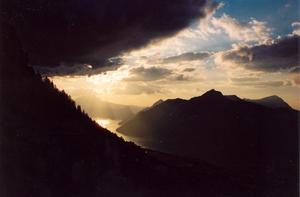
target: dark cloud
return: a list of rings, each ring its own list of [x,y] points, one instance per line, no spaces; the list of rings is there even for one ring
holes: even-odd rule
[[[149,1],[133,0],[66,0],[62,1],[48,0],[2,0],[0,7],[1,19],[9,23],[16,28],[19,37],[32,65],[47,66],[55,67],[61,65],[70,66],[87,64],[92,65],[94,69],[107,64],[109,58],[117,56],[122,52],[127,51],[141,47],[153,40],[160,39],[174,34],[186,27],[194,20],[203,17],[217,7],[217,4],[207,0],[153,0]]]
[[[188,81],[192,80],[188,77],[182,74],[180,74],[176,75],[173,79],[175,81]]]
[[[181,72],[192,72],[196,70],[195,68],[186,68]]]
[[[291,35],[275,41],[275,43],[267,45],[261,45],[250,47],[241,47],[235,50],[232,50],[224,53],[222,56],[223,61],[230,61],[249,69],[268,72],[274,72],[282,70],[286,70],[294,67],[299,65],[299,36],[295,35]]]
[[[97,67],[93,69],[93,66],[88,64],[75,64],[71,66],[69,65],[61,65],[53,67],[45,66],[33,66],[34,70],[38,73],[39,73],[43,76],[55,76],[76,75],[91,75],[100,73],[104,73],[107,71],[117,70],[122,64],[123,66],[123,60],[120,58],[110,58],[107,63],[100,67]]]
[[[300,72],[300,66],[296,66],[298,67],[294,67],[290,69],[290,73],[295,74],[299,74]]]
[[[49,76],[47,77],[56,76],[68,76],[73,75],[71,76],[78,75],[76,76],[86,75],[90,76],[95,74],[104,73],[108,71],[118,70],[117,69],[121,66],[119,65],[115,65],[99,67],[94,69],[93,68],[91,65],[85,64],[77,64],[79,65],[67,66],[63,65],[55,67],[35,66],[33,66],[35,72],[40,74],[43,76]]]
[[[184,61],[189,61],[202,60],[209,57],[210,55],[211,57],[211,53],[207,52],[198,52],[200,53],[188,52],[190,53],[185,53],[175,56],[173,56],[163,59],[163,63],[176,63]]]
[[[129,71],[130,73],[129,77],[124,79],[124,81],[153,81],[163,79],[172,74],[172,71],[168,69],[159,67],[152,67],[146,68],[142,66],[140,67],[134,68]]]
[[[273,87],[292,86],[290,85],[292,85],[290,81],[283,81],[279,80],[276,80],[272,81],[233,81],[233,85],[244,86],[250,86],[258,88]]]
[[[129,82],[139,82],[156,81],[163,80],[163,82],[168,81],[189,81],[192,79],[191,78],[185,75],[169,69],[160,67],[152,67],[146,68],[142,66],[140,67],[134,68],[130,70],[129,71],[129,76],[122,80]]]

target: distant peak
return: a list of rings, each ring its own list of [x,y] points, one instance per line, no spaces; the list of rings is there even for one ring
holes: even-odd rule
[[[259,104],[269,107],[274,108],[287,108],[291,109],[291,107],[280,97],[276,95],[272,95],[272,96],[265,97],[260,99],[245,99],[245,100]]]
[[[273,99],[284,100],[282,98],[276,95],[271,95],[273,96],[269,96],[261,99]]]
[[[258,100],[265,101],[269,101],[281,103],[285,103],[285,101],[280,97],[276,95],[272,95],[272,96],[265,97]]]
[[[234,95],[226,95],[227,98],[234,101],[238,101],[241,100],[238,96]]]
[[[222,96],[224,95],[219,91],[214,90],[216,89],[212,89],[208,91],[201,96],[215,96],[213,97],[219,96],[217,97]]]

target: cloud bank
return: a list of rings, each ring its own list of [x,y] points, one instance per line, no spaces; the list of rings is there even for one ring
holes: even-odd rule
[[[231,39],[246,42],[265,42],[271,38],[271,29],[267,27],[267,26],[266,22],[260,21],[253,19],[252,19],[247,23],[242,23],[226,14],[224,14],[219,18],[215,18],[217,17],[212,18],[212,24],[215,28],[225,32]]]
[[[221,62],[228,63],[237,66],[241,66],[247,69],[266,72],[273,72],[287,70],[297,66],[299,63],[299,35],[290,35],[275,41],[270,44],[264,44],[252,46],[239,46],[231,50],[220,53],[221,58]]]
[[[129,77],[124,79],[126,81],[154,81],[162,79],[172,74],[172,71],[168,69],[164,68],[156,67],[152,67],[146,68],[142,66],[141,67],[133,68],[130,70],[129,71]]]
[[[117,56],[123,52],[143,47],[152,41],[171,36],[189,25],[195,20],[204,17],[216,8],[217,4],[209,0],[153,0],[149,1],[131,0],[113,0],[107,1],[85,0],[46,1],[34,0],[29,1],[19,0],[1,0],[0,13],[1,19],[9,23],[15,27],[25,50],[28,54],[31,65],[54,67],[62,65],[66,67],[82,64],[92,65],[93,69],[109,64],[109,58]],[[73,69],[69,69],[66,73],[71,73]]]
[[[197,53],[191,52],[187,52],[189,53],[184,53],[176,56],[172,56],[164,59],[162,63],[166,63],[164,64],[171,63],[176,63],[184,61],[189,61],[202,60],[211,56],[211,53],[207,52],[201,52]]]

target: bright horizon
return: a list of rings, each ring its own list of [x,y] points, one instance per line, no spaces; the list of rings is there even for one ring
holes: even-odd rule
[[[78,104],[82,104],[84,101],[83,97],[96,100],[109,102],[111,103],[124,105],[146,107],[150,106],[157,101],[161,99],[163,100],[179,98],[184,99],[189,99],[195,97],[200,96],[207,91],[211,89],[215,89],[222,92],[225,95],[235,95],[241,98],[256,99],[260,99],[269,96],[276,95],[282,98],[286,102],[293,108],[299,110],[300,108],[300,104],[299,100],[300,94],[298,87],[280,88],[271,88],[267,89],[228,87],[217,86],[212,87],[204,86],[201,88],[197,87],[199,84],[180,84],[172,88],[175,92],[169,92],[165,94],[160,93],[150,94],[128,94],[123,95],[112,92],[108,92],[110,88],[108,84],[98,83],[95,87],[95,84],[89,84],[89,80],[84,77],[73,77],[69,78],[63,77],[52,77],[51,79],[60,90],[66,91]],[[105,85],[106,89],[102,92],[97,90],[101,89],[101,85]],[[123,82],[118,82],[115,86],[121,86]],[[81,102],[78,102],[78,98],[81,98]],[[115,87],[111,87],[113,91]]]

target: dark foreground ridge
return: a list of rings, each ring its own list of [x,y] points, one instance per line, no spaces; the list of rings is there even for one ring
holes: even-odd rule
[[[281,98],[273,96],[258,100],[245,100],[233,95],[229,96],[225,96],[220,92],[213,89],[200,96],[189,100],[177,99],[172,99],[162,102],[157,105],[139,113],[132,119],[123,124],[117,131],[130,136],[148,139],[146,146],[153,149],[204,161],[235,172],[242,172],[247,174],[252,177],[262,196],[297,196],[298,188],[298,167],[299,111],[294,110],[285,103]]]
[[[27,55],[23,51],[13,29],[3,24],[0,29],[1,46],[0,51],[0,89],[1,93],[0,140],[0,197],[59,197],[114,196],[118,197],[123,196],[133,197],[138,196],[148,197],[159,196],[231,196],[258,196],[259,192],[251,177],[242,176],[231,173],[203,162],[196,162],[192,160],[167,154],[142,149],[134,144],[127,142],[108,131],[100,127],[85,114],[80,107],[75,105],[68,95],[56,89],[54,85],[47,79],[35,74],[31,68],[27,66]]]

